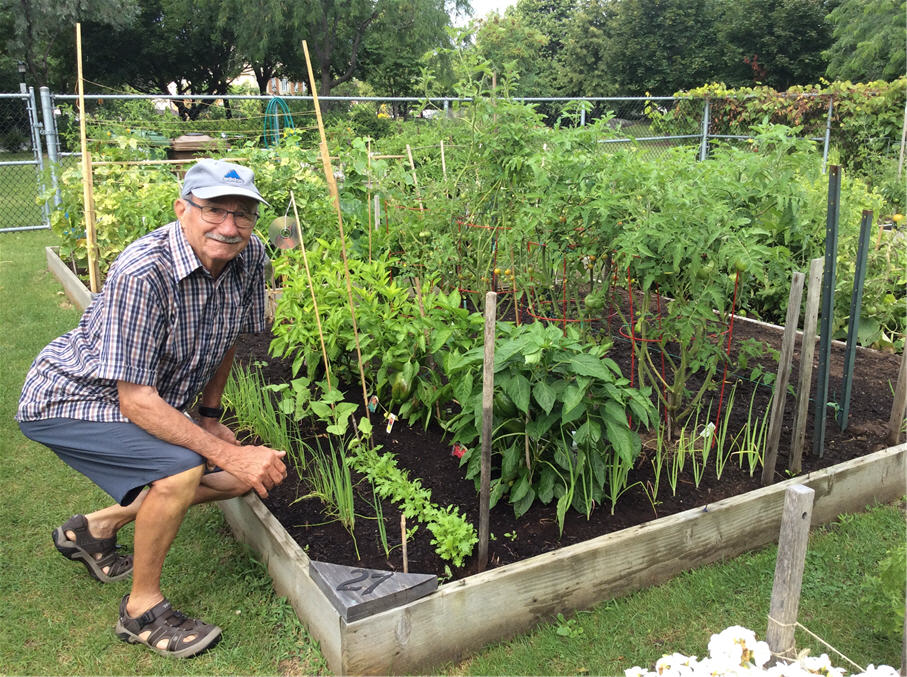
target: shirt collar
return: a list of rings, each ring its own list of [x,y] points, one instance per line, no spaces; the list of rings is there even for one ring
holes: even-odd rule
[[[173,276],[178,280],[184,279],[198,269],[205,270],[197,256],[186,239],[180,224],[178,220],[170,224],[169,240],[174,263]],[[225,265],[224,272],[232,267],[236,267],[240,273],[245,267],[247,246],[233,259]]]

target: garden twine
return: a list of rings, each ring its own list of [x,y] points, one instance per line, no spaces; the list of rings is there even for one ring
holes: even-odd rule
[[[862,673],[865,669],[820,637],[798,622],[786,624],[779,621],[768,615],[767,617],[769,621],[781,627],[795,627],[801,629],[813,638],[838,655],[855,667]],[[785,656],[771,652],[777,658],[786,658]]]

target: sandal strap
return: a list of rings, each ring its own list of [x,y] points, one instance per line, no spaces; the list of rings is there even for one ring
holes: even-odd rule
[[[132,555],[120,555],[117,551],[122,547],[118,545],[96,561],[96,565],[103,570],[104,567],[109,567],[106,574],[110,577],[115,577],[132,569],[133,565],[133,559]]]
[[[63,532],[72,531],[75,535],[74,543],[88,553],[94,555],[100,553],[105,554],[112,553],[117,546],[116,541],[116,536],[112,537],[99,539],[91,535],[86,517],[82,513],[71,517],[62,527]]]
[[[181,612],[172,608],[169,600],[165,599],[138,617],[133,619],[125,613],[125,604],[128,594],[121,605],[121,621],[136,635],[150,629],[149,637],[144,641],[148,646],[157,647],[161,639],[167,639],[167,651],[175,651],[188,647],[207,638],[208,634],[217,628],[215,626],[187,616]],[[187,642],[185,638],[194,635],[194,639]]]

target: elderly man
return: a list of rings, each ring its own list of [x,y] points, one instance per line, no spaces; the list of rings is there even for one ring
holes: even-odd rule
[[[45,445],[111,495],[117,504],[86,514],[75,515],[52,533],[56,548],[67,558],[83,563],[91,575],[104,583],[132,576],[131,592],[122,599],[115,633],[126,642],[143,644],[160,654],[178,657],[194,656],[219,642],[221,629],[173,610],[159,588],[163,562],[190,505],[237,496],[253,489],[262,497],[285,478],[284,452],[261,446],[240,446],[231,431],[221,423],[221,397],[233,360],[237,334],[264,330],[264,246],[252,232],[261,198],[251,169],[205,158],[186,172],[180,199],[173,204],[177,219],[131,243],[111,266],[105,285],[75,329],[50,343],[38,356],[27,375],[16,417],[25,436]],[[134,556],[117,553],[117,530],[134,520]],[[200,420],[194,423],[185,412],[197,401]]]

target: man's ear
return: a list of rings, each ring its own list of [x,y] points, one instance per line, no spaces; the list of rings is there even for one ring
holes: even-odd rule
[[[174,201],[173,206],[174,212],[178,220],[181,220],[182,216],[188,210],[188,205],[183,199],[179,198]]]

